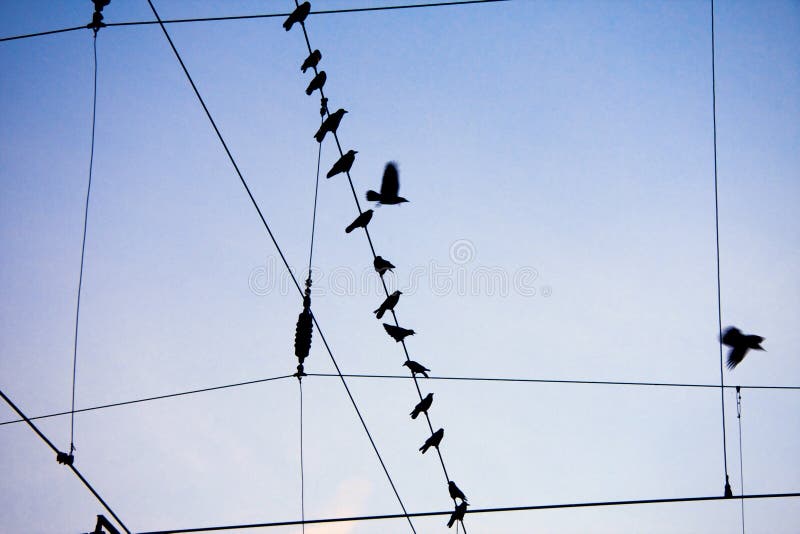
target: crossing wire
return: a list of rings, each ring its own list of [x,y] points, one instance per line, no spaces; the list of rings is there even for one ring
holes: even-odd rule
[[[303,292],[284,254],[272,232],[266,219],[262,212],[223,137],[179,53],[158,14],[151,0],[147,0],[150,7],[179,63],[215,132],[250,199],[287,270],[295,286],[302,297]],[[403,512],[407,513],[405,507],[377,446],[370,432],[345,379],[329,345],[318,323],[317,318],[312,314],[312,320],[337,372],[360,421]],[[413,531],[413,526],[409,518],[409,523]]]

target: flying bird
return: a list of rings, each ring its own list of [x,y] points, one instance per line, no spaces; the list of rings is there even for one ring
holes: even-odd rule
[[[402,365],[408,367],[412,374],[421,374],[427,378],[429,378],[427,372],[430,372],[430,370],[421,364],[412,360],[408,360]]]
[[[305,92],[308,95],[312,95],[313,91],[319,89],[321,90],[325,83],[327,78],[326,72],[323,70],[318,72],[309,84]]]
[[[403,293],[400,291],[395,291],[387,297],[377,310],[373,310],[377,318],[381,319],[386,311],[394,309],[399,300],[400,296]]]
[[[383,175],[380,193],[370,190],[366,194],[367,201],[375,201],[380,204],[391,205],[403,203],[409,200],[398,196],[399,186],[399,179],[397,167],[393,162],[389,162],[386,166]]]
[[[373,263],[375,269],[382,278],[386,271],[391,271],[396,267],[387,260],[386,260],[380,256],[376,256]]]
[[[330,178],[340,173],[349,172],[354,162],[356,151],[350,149],[348,152],[340,157],[328,172],[326,176]]]
[[[295,23],[302,23],[306,19],[310,12],[311,6],[310,2],[306,1],[298,6],[288,17],[283,24],[286,31],[289,31]]]
[[[402,341],[407,336],[415,334],[414,330],[402,328],[403,327],[394,326],[386,323],[382,323],[387,333],[398,342]]]
[[[460,499],[463,503],[467,500],[464,494],[458,487],[453,480],[448,482],[448,488],[449,494],[452,499]]]
[[[431,447],[438,447],[443,437],[444,433],[443,427],[441,428],[431,435],[419,449],[423,454]]]
[[[416,419],[421,412],[427,413],[432,404],[433,398],[433,393],[429,393],[426,397],[421,400],[414,408],[410,415],[412,419]]]
[[[321,52],[316,48],[304,61],[300,68],[304,74],[308,68],[315,68],[318,64],[322,57]]]
[[[328,116],[323,122],[314,136],[317,141],[321,143],[325,137],[326,133],[329,132],[335,133],[344,115],[347,111],[341,108]]]
[[[765,350],[760,344],[764,341],[763,337],[756,335],[745,335],[737,327],[729,327],[722,335],[721,340],[724,345],[731,347],[728,357],[727,364],[728,369],[732,370],[742,361],[750,349],[763,351]]]
[[[466,501],[462,501],[461,503],[456,506],[454,511],[451,516],[447,524],[448,528],[451,528],[453,524],[457,521],[463,521],[463,520],[468,504]]]
[[[356,228],[362,227],[365,228],[370,221],[373,215],[373,210],[370,209],[365,211],[358,216],[351,224],[346,227],[345,232],[348,233],[352,232]]]

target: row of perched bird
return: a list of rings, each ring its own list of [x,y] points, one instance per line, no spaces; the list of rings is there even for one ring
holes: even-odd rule
[[[312,68],[315,74],[304,91],[310,95],[319,90],[322,99],[321,114],[325,117],[314,136],[318,143],[322,143],[328,133],[335,135],[347,110],[341,108],[332,113],[327,111],[327,100],[323,95],[323,88],[327,80],[326,71],[316,69],[322,58],[320,50],[312,50],[300,66],[303,73]],[[366,194],[367,201],[375,202],[379,205],[396,205],[409,202],[399,195],[399,175],[396,163],[388,162],[385,167],[379,191],[369,190]],[[451,528],[456,521],[462,522],[468,505],[466,497],[462,490],[448,476],[448,492],[454,502],[455,508],[447,524]],[[358,152],[354,150],[349,150],[337,160],[326,174],[327,179],[340,174],[349,174]],[[304,22],[311,10],[311,2],[302,2],[288,17],[282,25],[287,32],[297,23],[301,24],[305,30]],[[381,319],[387,311],[394,313],[394,309],[398,303],[402,292],[396,290],[389,295],[387,289],[387,297],[374,312],[377,318]],[[397,342],[404,343],[404,338],[415,334],[414,330],[386,323],[382,323],[386,333]],[[374,214],[374,209],[367,209],[359,214],[344,230],[348,234],[359,227],[366,229]],[[429,436],[418,450],[423,454],[433,447],[438,449],[444,435],[444,429],[440,428]],[[422,413],[427,414],[433,402],[433,393],[428,393],[413,409],[409,415],[415,420]],[[382,279],[386,271],[392,271],[395,267],[391,262],[376,254],[372,265]],[[416,361],[408,359],[403,365],[408,368],[414,378],[419,374],[427,378],[429,369]]]

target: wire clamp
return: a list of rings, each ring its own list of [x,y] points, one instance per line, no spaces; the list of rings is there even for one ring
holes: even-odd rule
[[[92,22],[87,25],[87,28],[94,30],[94,35],[96,36],[100,28],[106,26],[106,24],[102,22],[103,18],[102,11],[105,6],[109,5],[111,0],[92,0],[95,6],[95,10],[92,18]]]
[[[57,463],[65,465],[72,466],[74,461],[74,456],[72,453],[68,454],[64,452],[57,452]]]
[[[322,96],[321,100],[320,115],[323,117],[328,113],[328,109],[327,105],[328,101],[328,98]]]

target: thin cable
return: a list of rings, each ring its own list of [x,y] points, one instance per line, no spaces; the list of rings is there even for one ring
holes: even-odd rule
[[[74,422],[77,364],[77,354],[81,297],[82,291],[82,281],[84,268],[85,252],[90,196],[93,171],[93,161],[95,141],[96,112],[97,94],[97,32],[93,37],[94,72],[91,141],[90,159],[88,174],[88,181],[85,204],[80,266],[75,319],[73,354],[72,393],[70,419],[70,454],[75,450],[74,443]]]
[[[724,500],[726,497],[714,496],[696,497],[673,498],[640,500],[616,501],[559,504],[488,508],[467,510],[465,514],[503,513],[510,512],[578,508],[625,506],[713,501]],[[240,529],[263,528],[301,525],[301,521],[276,522],[232,525],[141,532],[137,534],[182,534]],[[306,520],[304,524],[315,524],[400,519],[405,516],[397,514],[385,514],[381,515],[341,517],[310,520]],[[800,492],[787,493],[741,495],[741,499],[761,499],[794,498],[800,497]],[[438,511],[434,512],[419,512],[407,514],[411,517],[421,517],[444,516],[450,515],[453,511]]]
[[[303,292],[285,256],[282,251],[237,164],[203,99],[171,38],[159,16],[151,0],[147,0],[149,5],[183,70],[218,137],[226,153],[261,220],[282,260],[299,294],[303,297]],[[315,317],[312,312],[312,318],[319,334],[336,369],[360,421],[366,433],[400,505],[405,514],[406,509],[377,447],[344,378],[332,352]],[[413,525],[409,519],[409,523],[414,532]]]
[[[737,394],[737,414],[738,426],[739,448],[740,472],[741,495],[744,495],[744,485],[743,462],[742,437],[742,427],[741,416],[742,412],[741,403],[741,392],[739,387],[737,386],[736,390]],[[741,514],[742,534],[745,534],[745,525],[744,502],[743,498],[741,501]]]
[[[70,464],[68,466],[94,496],[113,517],[126,533],[130,534],[130,531],[105,501],[86,479],[82,475],[74,465]],[[34,431],[57,455],[61,453],[53,444],[19,408],[0,389],[0,396]]]
[[[718,309],[718,324],[720,367],[720,394],[721,406],[723,454],[725,479],[725,494],[730,497],[730,489],[727,460],[726,429],[724,393],[724,362],[722,338],[721,297],[720,257],[719,234],[719,217],[718,184],[717,145],[716,104],[715,61],[715,32],[714,9],[714,0],[711,0],[711,24],[712,78],[712,101],[713,135],[714,177],[715,223],[716,262]]]
[[[321,157],[322,143],[318,143],[318,154],[314,200],[313,207],[312,224],[310,244],[308,267],[308,279],[311,280],[311,274],[315,232],[316,219],[318,198]]]
[[[298,380],[299,388],[300,419],[299,423],[300,429],[300,462],[301,484],[301,516],[303,523],[302,528],[302,532],[305,533],[305,517],[304,494],[304,470],[303,427],[303,397],[302,380]]]
[[[312,11],[309,15],[341,14],[377,11],[437,7],[500,2],[505,2],[511,0],[466,0],[461,1],[389,6],[357,8]],[[166,24],[223,21],[284,17],[288,16],[288,13],[272,13],[251,15],[176,19],[169,19],[161,21]],[[1,38],[0,42],[23,39],[87,29],[86,25],[73,27]],[[106,23],[105,27],[149,25],[159,24],[158,20],[153,21],[135,21],[111,23]]]

